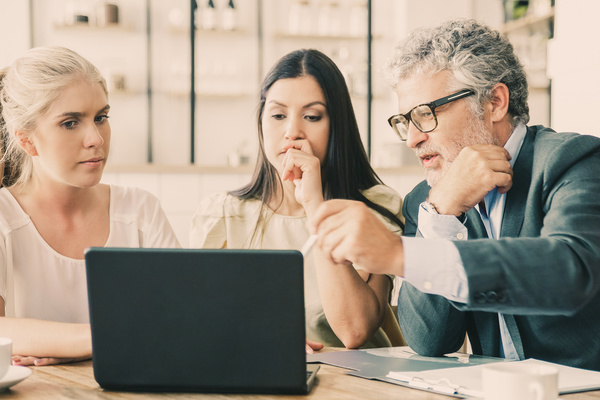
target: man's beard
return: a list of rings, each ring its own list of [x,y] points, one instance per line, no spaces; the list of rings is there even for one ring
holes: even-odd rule
[[[492,144],[497,145],[498,142],[491,132],[486,129],[483,119],[473,116],[463,132],[455,137],[453,141],[446,145],[434,145],[424,144],[416,150],[416,155],[425,154],[439,154],[443,160],[442,167],[438,169],[430,168],[426,169],[426,179],[429,186],[434,187],[444,175],[463,148],[479,144]]]

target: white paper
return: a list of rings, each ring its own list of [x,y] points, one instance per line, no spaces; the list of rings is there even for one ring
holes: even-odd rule
[[[419,387],[423,386],[422,382],[428,383],[431,390],[438,390],[444,384],[455,389],[455,393],[460,394],[477,397],[483,396],[482,387],[482,370],[486,365],[478,365],[458,368],[451,368],[422,371],[402,371],[398,372],[392,371],[386,377],[407,383],[412,386]],[[558,386],[560,394],[591,390],[600,389],[600,372],[570,367],[534,359],[529,359],[522,361],[506,361],[513,363],[518,363],[532,365],[548,365],[557,368],[559,372],[559,376]]]

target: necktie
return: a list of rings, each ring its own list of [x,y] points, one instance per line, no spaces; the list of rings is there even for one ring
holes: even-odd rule
[[[479,209],[481,214],[486,218],[490,217],[488,216],[485,204],[485,200],[481,200],[481,202],[479,204]]]

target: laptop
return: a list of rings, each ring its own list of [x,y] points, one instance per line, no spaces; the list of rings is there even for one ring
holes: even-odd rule
[[[306,363],[305,342],[305,321],[302,253],[294,250],[278,250],[91,248],[85,254],[95,379],[101,387],[111,390],[223,393],[307,394],[313,386],[318,366]]]

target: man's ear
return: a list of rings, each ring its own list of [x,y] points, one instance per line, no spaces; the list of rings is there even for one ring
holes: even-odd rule
[[[506,116],[508,112],[509,98],[510,96],[508,88],[505,84],[499,83],[494,86],[491,93],[490,106],[490,114],[492,122],[499,122]]]
[[[15,134],[18,144],[31,156],[36,156],[38,155],[37,150],[33,141],[30,136],[26,132],[22,131],[16,131]]]

